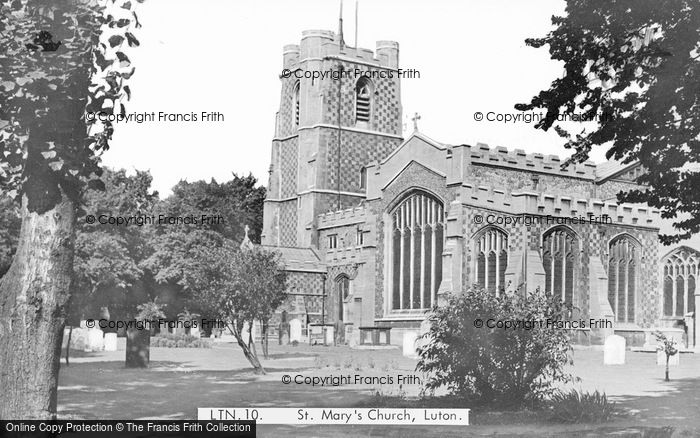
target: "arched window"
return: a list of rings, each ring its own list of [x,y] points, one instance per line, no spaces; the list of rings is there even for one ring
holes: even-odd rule
[[[336,285],[338,308],[338,320],[344,320],[344,301],[349,297],[350,291],[350,279],[345,275],[341,275],[336,278]]]
[[[635,320],[636,298],[637,270],[639,263],[638,259],[640,250],[637,243],[633,239],[628,236],[623,235],[616,238],[610,243],[609,251],[608,272],[608,294],[609,302],[616,316],[616,321],[633,323]]]
[[[576,250],[578,244],[576,235],[569,228],[559,227],[548,231],[543,238],[542,256],[545,273],[545,292],[559,297],[567,303],[574,303],[574,281],[576,257]]]
[[[301,83],[297,82],[294,88],[293,97],[293,102],[294,122],[294,126],[297,127],[299,126],[300,118],[300,84]]]
[[[366,189],[367,179],[367,171],[366,167],[362,167],[360,170],[360,189]]]
[[[663,288],[663,308],[665,316],[677,317],[681,317],[690,312],[695,312],[695,293],[696,277],[699,269],[700,253],[684,247],[676,250],[666,256],[663,262],[664,267],[663,271],[664,275]]]
[[[476,238],[476,261],[477,285],[495,293],[499,293],[505,286],[505,272],[507,267],[508,239],[507,235],[499,229],[491,227],[479,233]]]
[[[405,198],[391,213],[391,267],[392,273],[391,280],[392,302],[391,309],[396,310],[419,309],[431,308],[436,302],[436,295],[441,282],[442,268],[442,256],[444,233],[443,204],[433,196],[420,192],[416,192]]]
[[[370,119],[372,90],[373,88],[371,81],[364,76],[357,81],[356,88],[356,105],[355,110],[356,122],[365,123],[369,123]]]

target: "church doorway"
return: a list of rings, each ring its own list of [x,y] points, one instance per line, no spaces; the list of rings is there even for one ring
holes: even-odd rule
[[[343,343],[344,341],[345,323],[344,325],[345,317],[345,300],[349,297],[350,291],[350,279],[345,275],[341,275],[336,278],[335,284],[336,286],[335,302],[336,302],[334,327],[335,325],[335,335],[336,343]]]

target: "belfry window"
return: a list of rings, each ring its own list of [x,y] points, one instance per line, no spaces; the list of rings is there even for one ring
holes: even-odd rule
[[[608,294],[609,302],[613,310],[617,322],[624,322],[633,323],[635,320],[636,298],[637,272],[639,253],[640,250],[638,245],[632,238],[623,235],[614,239],[610,244],[609,252],[608,271]]]
[[[300,118],[300,83],[297,83],[294,88],[293,99],[294,122],[294,126],[297,127],[299,126]]]
[[[358,81],[356,85],[356,106],[355,110],[356,122],[361,122],[368,123],[370,120],[372,85],[371,81],[363,76]]]
[[[496,228],[490,227],[480,233],[476,238],[476,271],[477,285],[490,291],[498,293],[505,287],[505,273],[507,265],[508,237],[504,232]]]
[[[681,248],[668,255],[663,263],[663,302],[664,316],[681,317],[690,312],[695,312],[696,279],[698,275],[700,256],[697,252],[686,248]]]
[[[578,244],[576,235],[570,230],[566,228],[554,228],[545,234],[543,240],[542,256],[545,273],[545,291],[549,294],[559,297],[564,301],[568,303],[573,303],[575,262],[576,249]]]
[[[362,167],[360,170],[360,189],[366,189],[367,179],[367,171],[366,167]]]
[[[443,204],[434,197],[425,193],[417,192],[405,198],[391,213],[391,235],[390,239],[391,273],[390,279],[392,295],[391,306],[392,310],[428,309],[437,303],[436,296],[442,277],[442,256],[444,233]]]

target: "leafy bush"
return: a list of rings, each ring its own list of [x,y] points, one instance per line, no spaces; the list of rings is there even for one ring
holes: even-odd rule
[[[569,382],[573,378],[564,372],[565,365],[572,362],[572,348],[566,331],[547,327],[547,321],[562,321],[570,309],[557,298],[550,297],[538,291],[532,293],[496,294],[479,289],[449,296],[446,305],[435,308],[429,316],[430,329],[423,337],[425,344],[419,348],[419,362],[416,369],[429,375],[424,389],[431,393],[441,387],[446,387],[452,395],[483,404],[515,405],[542,400],[554,392],[554,382]],[[497,321],[520,321],[529,323],[516,329],[487,328]]]
[[[212,343],[208,340],[202,339],[193,335],[181,334],[160,333],[156,336],[151,338],[151,347],[178,348],[211,348]]]
[[[568,392],[557,391],[552,396],[550,401],[553,420],[566,423],[595,423],[608,421],[614,416],[617,410],[614,402],[610,402],[607,398],[606,394],[598,391],[591,393],[579,391],[573,389]]]

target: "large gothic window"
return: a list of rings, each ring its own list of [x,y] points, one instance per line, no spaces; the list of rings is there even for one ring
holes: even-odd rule
[[[499,229],[491,227],[479,233],[476,238],[476,282],[478,286],[494,292],[499,293],[505,286],[505,274],[507,266],[508,240],[507,235]]]
[[[441,282],[442,268],[442,256],[444,233],[443,207],[441,202],[428,194],[417,192],[404,199],[391,213],[391,270],[392,310],[424,309],[432,307],[436,302],[436,295]]]
[[[361,77],[358,81],[356,85],[356,122],[368,123],[370,120],[372,85],[371,81],[365,77]]]
[[[574,278],[576,258],[576,249],[578,244],[576,235],[570,229],[561,227],[550,230],[544,235],[543,240],[542,256],[545,273],[545,292],[559,297],[567,303],[573,303],[574,289]]]
[[[608,267],[608,294],[609,302],[615,314],[617,322],[626,322],[633,323],[635,320],[637,275],[639,254],[640,250],[638,245],[633,239],[628,236],[623,235],[616,238],[610,243]]]
[[[678,317],[682,317],[687,313],[695,311],[695,294],[696,280],[698,272],[700,259],[700,254],[687,248],[680,248],[667,256],[663,263],[663,271],[664,275],[663,288],[663,308],[665,316]]]

